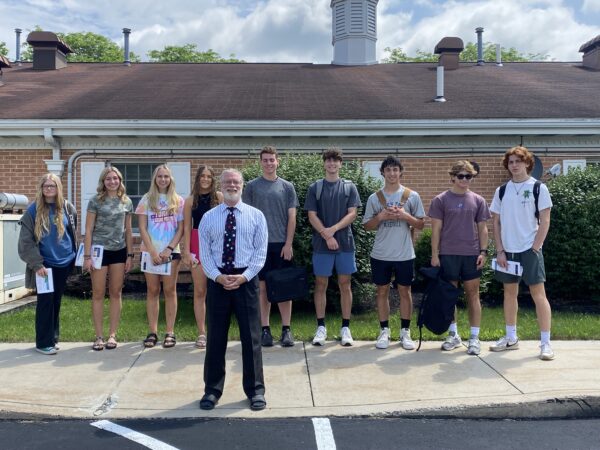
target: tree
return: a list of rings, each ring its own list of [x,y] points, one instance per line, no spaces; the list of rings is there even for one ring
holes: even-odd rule
[[[185,63],[235,63],[244,62],[244,61],[236,59],[234,54],[230,54],[229,58],[223,58],[218,53],[211,49],[204,51],[198,51],[196,44],[189,43],[182,46],[165,46],[163,50],[152,50],[147,53],[151,62],[172,63],[176,62]]]
[[[418,49],[415,56],[409,56],[400,48],[392,48],[388,47],[383,50],[388,52],[389,56],[383,59],[384,63],[415,62],[438,62],[439,55],[422,51]],[[534,61],[539,61],[547,59],[548,55],[537,53],[535,54],[529,53],[525,55],[513,47],[508,49],[502,48],[501,51],[502,62],[509,62]],[[468,42],[459,57],[460,61],[473,62],[477,62],[477,44],[472,42]],[[483,44],[483,59],[487,62],[496,62],[496,45],[488,42]]]
[[[5,56],[7,57],[9,52],[8,48],[6,47],[6,43],[2,41],[0,41],[0,55]]]
[[[90,32],[75,32],[73,33],[56,33],[58,37],[64,41],[74,52],[67,55],[67,61],[72,62],[123,62],[123,48],[108,38],[104,36]],[[22,61],[33,61],[33,52],[30,44],[24,43],[24,50],[21,57]],[[130,51],[130,61],[135,62],[140,62],[140,57]],[[43,31],[38,25],[33,31]]]

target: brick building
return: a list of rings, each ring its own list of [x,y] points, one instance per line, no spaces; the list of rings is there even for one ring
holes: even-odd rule
[[[598,37],[580,47],[585,56],[581,62],[543,62],[491,64],[458,63],[461,40],[444,38],[436,48],[446,66],[443,87],[445,102],[440,102],[437,63],[374,64],[373,9],[378,1],[364,0],[364,30],[344,24],[346,0],[333,0],[334,61],[331,65],[303,64],[165,64],[131,63],[117,64],[93,63],[66,63],[64,55],[71,50],[52,33],[34,32],[27,38],[34,49],[34,63],[4,63],[0,80],[0,191],[22,193],[33,199],[36,181],[48,170],[61,174],[68,198],[82,211],[95,189],[100,170],[107,164],[117,165],[125,175],[128,193],[136,200],[146,191],[153,166],[166,161],[173,167],[179,193],[186,196],[198,165],[208,163],[219,172],[226,166],[239,166],[252,159],[263,145],[272,144],[284,152],[316,152],[333,145],[341,146],[347,156],[361,160],[372,170],[386,154],[397,154],[407,167],[403,183],[420,193],[426,206],[433,196],[449,186],[447,171],[454,160],[466,158],[480,163],[481,174],[472,187],[490,201],[495,187],[507,179],[499,160],[506,149],[521,143],[537,154],[536,175],[540,176],[550,167],[559,162],[564,170],[571,166],[600,162],[600,65],[597,54],[600,43]]]

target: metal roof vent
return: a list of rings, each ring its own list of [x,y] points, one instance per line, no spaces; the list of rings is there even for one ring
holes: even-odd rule
[[[66,54],[74,52],[71,48],[54,33],[42,31],[35,31],[28,34],[27,41],[33,48],[33,70],[54,70],[63,68],[67,66]]]
[[[461,38],[455,37],[445,37],[435,46],[434,53],[440,55],[438,63],[439,66],[443,66],[447,70],[455,70],[459,68],[459,58],[460,54],[464,49],[464,44]]]
[[[600,70],[600,35],[596,36],[596,37],[585,43],[580,47],[579,52],[583,52],[583,58],[582,62],[584,67],[595,70]]]
[[[379,0],[331,0],[332,18],[332,43],[334,47],[334,52],[332,64],[339,65],[367,65],[376,64],[377,18],[376,8]]]

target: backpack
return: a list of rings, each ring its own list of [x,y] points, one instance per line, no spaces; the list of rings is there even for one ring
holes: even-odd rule
[[[344,179],[342,179],[343,185],[344,185],[344,189],[345,197],[349,199],[350,196],[352,181]],[[320,179],[316,181],[316,198],[317,202],[320,200],[323,188],[323,179]]]
[[[539,225],[539,207],[538,207],[540,191],[541,181],[537,180],[534,182],[533,192],[535,207],[535,216]],[[500,202],[501,202],[505,194],[507,183],[504,184],[499,187],[499,198]]]
[[[433,333],[439,335],[447,331],[454,317],[455,309],[458,298],[463,293],[463,289],[456,287],[442,278],[440,267],[424,267],[420,269],[420,273],[430,280],[429,281],[421,302],[419,306],[417,325],[419,329],[419,343],[417,351],[420,349],[422,340],[422,328],[424,326]]]

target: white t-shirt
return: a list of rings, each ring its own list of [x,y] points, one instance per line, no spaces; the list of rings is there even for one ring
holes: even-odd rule
[[[532,177],[521,183],[508,182],[501,202],[499,198],[499,188],[496,189],[490,209],[491,213],[500,214],[501,234],[502,243],[505,251],[512,253],[524,252],[532,247],[539,226],[535,214],[535,203],[533,189],[536,179]],[[547,186],[541,183],[538,204],[539,211],[553,207]]]

